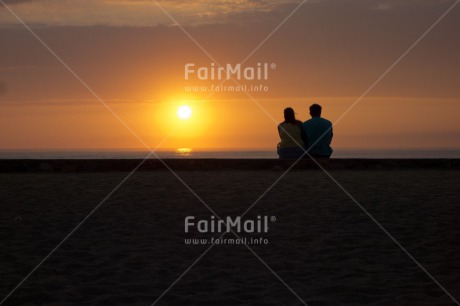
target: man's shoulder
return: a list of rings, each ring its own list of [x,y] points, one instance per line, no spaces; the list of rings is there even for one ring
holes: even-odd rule
[[[303,127],[316,126],[322,126],[326,125],[328,126],[332,126],[332,122],[324,118],[320,117],[315,117],[305,121],[302,125]]]
[[[305,121],[303,124],[305,125],[309,125],[318,124],[318,123],[323,121],[323,118],[319,117],[314,117],[310,119]]]
[[[321,117],[319,118],[321,122],[328,125],[332,125],[332,122],[324,118]]]

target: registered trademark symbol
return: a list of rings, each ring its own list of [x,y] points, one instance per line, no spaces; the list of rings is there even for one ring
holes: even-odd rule
[[[270,218],[271,222],[275,222],[276,221],[276,217],[275,216],[271,216]]]
[[[272,70],[276,69],[276,64],[274,63],[273,62],[270,66],[270,67]],[[275,219],[276,219],[276,218],[275,217]]]

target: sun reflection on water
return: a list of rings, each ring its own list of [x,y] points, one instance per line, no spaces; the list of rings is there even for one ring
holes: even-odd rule
[[[176,151],[177,158],[178,157],[190,157],[192,155],[192,151],[194,151],[190,148],[178,148]]]

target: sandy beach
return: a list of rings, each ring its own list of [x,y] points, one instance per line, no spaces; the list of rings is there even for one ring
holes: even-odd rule
[[[257,256],[243,245],[215,245],[169,290],[163,294],[210,245],[185,244],[185,238],[208,238],[217,234],[184,233],[184,220],[188,215],[200,219],[210,219],[211,213],[204,203],[222,217],[236,217],[252,205],[283,172],[270,169],[205,171],[177,171],[178,176],[199,196],[200,200],[167,170],[136,172],[5,301],[3,305],[150,305],[157,301],[157,305],[302,305],[301,299],[308,305],[454,305],[454,301],[405,253],[323,171],[311,169],[292,171],[279,181],[252,209],[244,218],[270,217],[268,233],[240,234],[249,237],[263,236],[269,243],[249,246]],[[386,169],[380,170],[331,170],[333,176],[456,300],[460,299],[460,225],[458,221],[460,192],[458,170],[440,169]],[[44,173],[0,173],[0,248],[0,299],[5,296],[95,207],[125,178],[128,172]],[[223,237],[235,238],[231,233]]]

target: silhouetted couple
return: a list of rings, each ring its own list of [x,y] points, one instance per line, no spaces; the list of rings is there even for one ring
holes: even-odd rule
[[[280,159],[296,159],[302,156],[309,157],[305,152],[308,151],[309,155],[315,158],[329,158],[333,151],[330,146],[333,136],[332,123],[328,120],[321,118],[322,107],[318,104],[314,104],[309,107],[311,118],[303,123],[295,118],[295,113],[293,109],[289,107],[284,110],[284,115],[285,121],[278,125],[278,130],[281,141],[278,145],[278,154]]]

